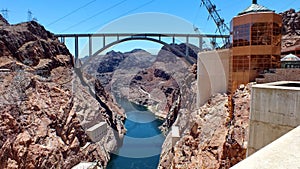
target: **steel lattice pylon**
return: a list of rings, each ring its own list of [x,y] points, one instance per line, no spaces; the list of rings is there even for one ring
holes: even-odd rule
[[[217,29],[221,36],[222,35],[226,35],[230,34],[230,30],[228,26],[225,23],[223,18],[221,18],[217,11],[216,6],[217,5],[211,4],[213,3],[209,0],[200,0],[202,1],[202,5],[204,5],[208,11],[210,15],[210,17],[212,17],[214,21],[217,26]],[[229,45],[229,40],[224,38],[223,37],[223,42],[225,45]]]

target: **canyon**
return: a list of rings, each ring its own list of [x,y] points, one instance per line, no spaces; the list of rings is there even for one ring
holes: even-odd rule
[[[161,48],[156,56],[142,49],[136,49],[123,53],[115,51],[111,51],[102,56],[81,59],[82,68],[76,68],[73,57],[65,45],[41,25],[34,21],[11,25],[0,15],[0,124],[0,168],[70,168],[82,161],[96,161],[102,166],[106,166],[111,157],[110,153],[116,151],[122,143],[122,139],[126,132],[124,124],[126,117],[124,109],[117,104],[116,98],[125,98],[136,104],[145,106],[159,118],[165,120],[159,128],[166,138],[163,144],[158,167],[162,169],[175,168],[229,168],[245,158],[246,154],[251,92],[251,84],[240,85],[238,89],[231,95],[224,93],[214,95],[200,108],[196,108],[197,81],[196,83],[197,65],[187,62],[193,60],[196,64],[198,49],[192,45],[178,44],[172,44],[178,51],[185,52],[185,47],[189,48],[189,58],[185,58],[165,47]],[[299,13],[292,9],[282,13],[283,19],[283,38],[282,48],[299,45],[300,28],[299,23]],[[94,142],[84,131],[101,122],[105,122],[108,126],[106,135],[100,141]],[[172,126],[178,127],[180,136],[179,140],[173,145],[172,140]]]

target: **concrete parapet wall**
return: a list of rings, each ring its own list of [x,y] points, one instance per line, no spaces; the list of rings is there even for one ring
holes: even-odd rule
[[[279,81],[300,81],[300,70],[299,68],[296,68],[292,69],[275,69],[275,72],[273,73],[266,73],[262,76],[264,76],[264,78],[257,78],[256,81],[258,83],[267,83]]]
[[[268,145],[234,166],[230,168],[232,169],[299,169],[300,167],[300,145],[299,147],[300,139],[300,126],[298,126],[298,127],[294,129],[278,139]]]
[[[180,136],[179,127],[177,126],[172,126],[172,131],[171,129],[172,135],[172,147],[174,147],[178,140],[179,141],[180,140]]]
[[[197,85],[198,89],[197,98],[197,106],[198,108],[202,106],[212,95],[219,93],[226,93],[227,91],[228,86],[229,70],[229,64],[230,60],[231,52],[228,48],[223,50],[218,50],[205,52],[201,52],[198,54],[197,71]]]
[[[253,85],[252,87],[250,116],[249,137],[248,150],[247,154],[250,155],[281,136],[294,128],[300,124],[300,82],[294,82],[286,81],[284,82],[278,82],[263,84]]]

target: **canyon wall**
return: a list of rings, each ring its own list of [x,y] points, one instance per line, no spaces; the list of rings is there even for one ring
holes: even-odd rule
[[[174,125],[179,127],[181,136],[180,140],[174,145],[172,145],[168,150],[168,138],[171,137],[169,133],[163,147],[159,168],[163,169],[172,168],[209,168],[213,169],[220,168],[229,168],[246,157],[247,139],[250,105],[250,86],[241,86],[233,95],[231,98],[225,94],[218,94],[210,98],[209,101],[198,110],[191,112],[190,116],[179,116]]]
[[[123,112],[114,102],[111,96],[104,91],[104,89],[98,81],[90,79],[86,82],[83,75],[78,70],[74,69],[74,60],[65,45],[61,44],[53,34],[47,31],[44,27],[33,21],[14,25],[10,25],[1,16],[0,29],[0,92],[1,90],[0,99],[0,168],[70,168],[81,161],[98,161],[101,165],[105,166],[109,158],[108,152],[116,148],[119,138],[123,131],[122,119],[124,119]],[[109,126],[107,136],[99,142],[93,143],[85,133],[86,129],[102,121],[107,122]],[[87,83],[93,83],[92,87]]]

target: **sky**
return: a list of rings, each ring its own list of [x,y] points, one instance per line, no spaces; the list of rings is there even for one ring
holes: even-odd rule
[[[8,21],[13,24],[26,21],[30,19],[34,18],[48,30],[56,34],[65,33],[93,33],[106,31],[109,32],[117,31],[122,32],[129,32],[137,30],[151,32],[157,32],[157,30],[168,33],[185,32],[192,31],[197,28],[203,33],[216,33],[216,27],[213,21],[210,17],[205,7],[201,5],[201,0],[25,0],[0,0],[0,10],[8,10]],[[220,16],[225,19],[225,23],[229,26],[232,18],[251,4],[252,0],[211,0],[212,3],[216,5]],[[300,0],[258,0],[258,3],[273,10],[278,13],[293,8],[300,11]],[[130,43],[126,46],[136,46],[136,43]],[[147,47],[159,47],[152,44]],[[141,27],[141,25],[145,25],[148,22],[148,26]],[[31,16],[28,15],[28,11],[31,11]],[[153,16],[152,19],[144,16]]]

